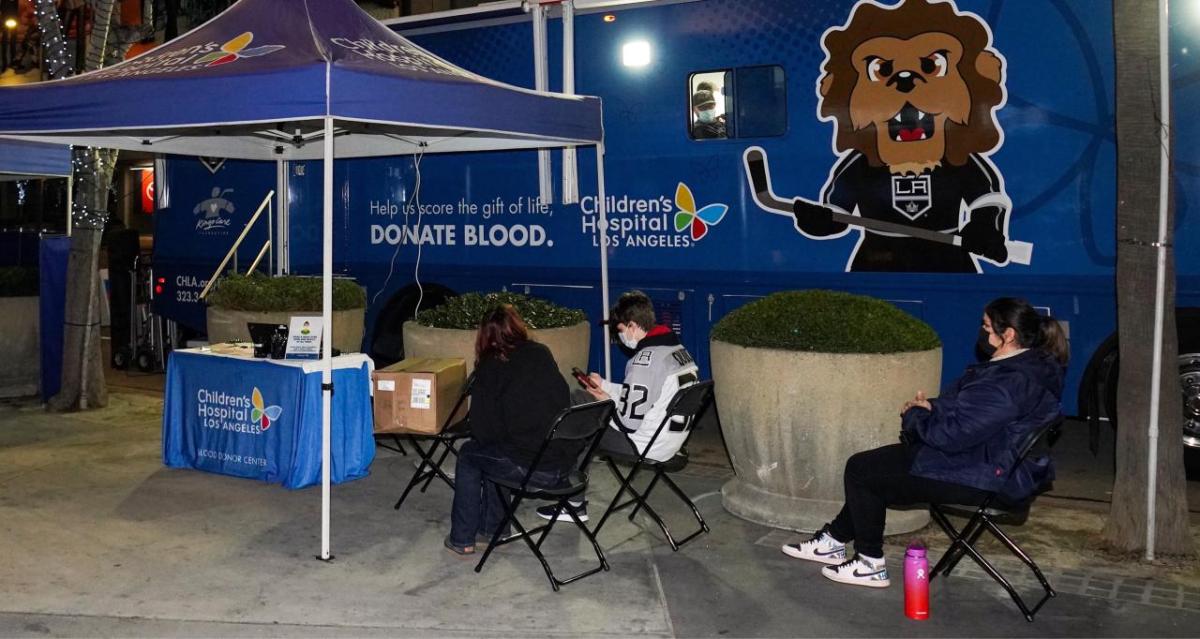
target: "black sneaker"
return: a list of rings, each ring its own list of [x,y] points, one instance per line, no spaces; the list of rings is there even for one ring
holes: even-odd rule
[[[548,520],[555,519],[557,513],[557,521],[573,521],[566,508],[562,508],[560,513],[557,505],[553,504],[537,508],[537,514],[542,518]],[[586,500],[576,501],[572,500],[568,502],[575,508],[578,519],[582,522],[588,521],[588,516],[586,510]]]

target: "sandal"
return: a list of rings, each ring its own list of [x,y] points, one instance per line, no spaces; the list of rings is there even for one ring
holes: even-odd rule
[[[466,557],[475,553],[475,545],[461,546],[457,545],[452,542],[449,535],[444,538],[444,546],[450,551],[461,557]]]

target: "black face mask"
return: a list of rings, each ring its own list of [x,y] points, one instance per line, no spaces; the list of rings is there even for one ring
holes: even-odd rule
[[[989,337],[990,335],[987,330],[981,327],[978,334],[976,346],[977,353],[983,355],[985,359],[991,359],[994,355],[998,347],[989,344]]]

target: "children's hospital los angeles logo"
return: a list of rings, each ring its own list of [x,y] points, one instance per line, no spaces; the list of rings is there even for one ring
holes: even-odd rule
[[[249,47],[255,37],[253,32],[246,31],[222,43],[213,41],[187,46],[176,46],[160,52],[155,51],[111,67],[92,72],[89,76],[94,79],[106,79],[170,74],[184,72],[192,72],[233,63],[239,60],[264,56],[285,49],[286,45],[272,44]]]
[[[283,49],[285,45],[267,45],[251,48],[245,48],[254,40],[253,32],[245,32],[224,43],[217,52],[210,53],[196,60],[196,64],[204,64],[209,67],[217,66],[233,62],[242,58],[256,57],[268,54]]]
[[[728,209],[728,205],[717,203],[707,205],[697,210],[692,192],[687,185],[681,182],[677,187],[675,201],[679,210],[675,215],[675,228],[676,232],[690,231],[690,236],[693,241],[698,241],[706,236],[710,227],[719,223],[724,217]]]
[[[283,412],[282,407],[275,405],[267,405],[260,390],[254,387],[250,396],[203,389],[198,390],[196,395],[198,415],[204,428],[256,435],[264,434],[279,419]]]
[[[258,423],[263,431],[268,430],[273,422],[279,418],[282,413],[282,407],[273,405],[271,406],[266,406],[261,393],[257,387],[254,387],[252,395],[252,402],[251,421]]]
[[[605,245],[613,247],[690,248],[707,237],[711,229],[722,221],[728,211],[728,204],[712,203],[697,207],[695,195],[687,184],[679,182],[673,198],[667,195],[646,199],[612,195],[606,198],[607,208],[608,231],[605,235]],[[598,204],[596,196],[585,196],[580,200],[582,231],[593,236],[593,245],[598,245]]]

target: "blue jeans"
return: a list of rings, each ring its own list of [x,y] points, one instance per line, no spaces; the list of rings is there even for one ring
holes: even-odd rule
[[[458,455],[455,473],[455,488],[452,506],[450,542],[459,546],[473,546],[477,535],[484,534],[490,537],[502,523],[505,513],[505,507],[494,485],[485,479],[485,475],[518,482],[522,480],[527,472],[527,468],[511,459],[496,447],[472,439],[462,445]],[[531,484],[539,486],[554,486],[562,480],[562,473],[550,470],[538,470],[532,475]]]

